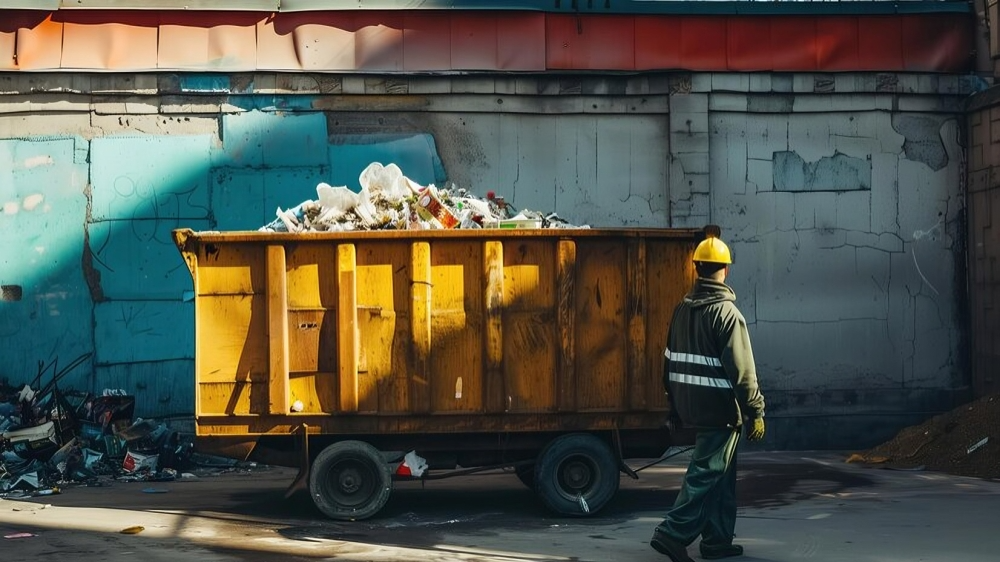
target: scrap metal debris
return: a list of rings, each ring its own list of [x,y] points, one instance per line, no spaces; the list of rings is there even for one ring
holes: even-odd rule
[[[421,186],[403,174],[399,167],[392,163],[386,166],[374,161],[359,176],[360,192],[355,192],[344,186],[334,187],[322,182],[317,187],[317,199],[306,201],[290,209],[277,208],[275,220],[259,229],[263,231],[298,233],[332,231],[510,228],[590,228],[570,224],[554,213],[546,214],[529,210],[518,211],[501,196],[489,191],[484,199],[476,196],[466,189],[443,189],[433,185]]]
[[[14,386],[0,382],[0,499],[18,499],[59,494],[71,485],[104,486],[112,482],[164,482],[193,476],[188,470],[227,471],[242,468],[236,460],[200,454],[194,451],[193,444],[167,425],[148,419],[134,418],[135,397],[119,389],[108,389],[98,394],[60,390],[58,380],[90,356],[86,353],[62,370],[56,369],[56,362],[50,365],[39,364],[39,372],[32,383]],[[39,385],[50,368],[53,374],[52,382]]]

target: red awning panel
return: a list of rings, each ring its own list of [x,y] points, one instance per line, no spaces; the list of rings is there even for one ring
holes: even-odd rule
[[[0,70],[43,70],[60,68],[62,48],[63,24],[53,21],[46,13],[30,12],[11,12],[9,17],[0,20]]]
[[[805,71],[828,70],[820,65],[818,54],[820,42],[818,36],[818,22],[826,18],[773,17],[768,19],[771,30],[771,40],[769,44],[769,54],[771,58],[770,69],[777,71]],[[756,70],[766,61],[760,60],[755,68],[743,68],[743,70]]]
[[[257,66],[256,24],[261,18],[260,14],[216,13],[206,13],[204,18],[200,18],[196,25],[192,25],[191,19],[180,14],[163,13],[160,17],[157,52],[157,68],[170,69],[212,70],[221,69],[232,71],[254,71]]]
[[[679,69],[709,71],[900,71],[964,72],[971,63],[973,21],[963,14],[913,14],[882,16],[638,16],[584,16],[548,15],[548,69],[625,70]],[[634,19],[634,31],[628,29],[627,19]]]
[[[100,12],[84,12],[75,14],[71,17],[63,17],[62,13],[57,12],[55,18],[63,22],[61,69],[96,69],[120,71],[138,69],[157,69],[159,15],[154,13],[126,12],[106,15]]]
[[[859,69],[861,57],[859,39],[859,23],[856,17],[836,17],[820,18],[816,19],[816,55],[817,67],[831,71],[849,71]]]
[[[270,14],[254,12],[59,11],[52,16],[43,12],[7,10],[0,24],[0,70],[56,71],[61,70],[126,71],[179,70],[358,72],[539,71],[636,71],[657,70],[736,71],[906,71],[963,73],[971,70],[974,22],[967,13],[814,16],[656,15],[572,15],[535,12],[377,11],[306,12]]]

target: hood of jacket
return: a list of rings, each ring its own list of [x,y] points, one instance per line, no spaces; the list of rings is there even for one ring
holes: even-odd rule
[[[705,278],[697,278],[692,290],[685,296],[684,301],[693,308],[698,308],[725,301],[736,301],[736,296],[733,290],[729,286],[724,283]]]

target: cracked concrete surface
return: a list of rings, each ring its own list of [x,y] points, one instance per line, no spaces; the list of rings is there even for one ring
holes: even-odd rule
[[[958,242],[962,237],[959,146],[956,116],[921,114],[872,115],[848,113],[820,115],[718,115],[713,117],[712,168],[712,219],[730,233],[737,259],[730,280],[748,311],[761,383],[769,402],[769,414],[782,437],[771,437],[777,446],[805,445],[791,435],[797,430],[822,434],[826,445],[886,439],[910,420],[948,409],[961,393],[960,336],[962,330],[955,295],[956,272],[963,260]],[[760,156],[760,140],[774,147],[769,178],[747,156]],[[842,405],[822,398],[827,391],[851,390],[856,398]],[[803,393],[817,397],[802,403],[788,398]],[[787,148],[768,140],[787,135]],[[765,188],[771,178],[775,191]]]

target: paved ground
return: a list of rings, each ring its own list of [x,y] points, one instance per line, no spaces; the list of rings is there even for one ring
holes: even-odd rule
[[[124,562],[269,560],[418,561],[537,561],[622,562],[667,560],[649,548],[647,540],[665,508],[672,503],[684,468],[681,460],[643,471],[639,482],[624,478],[618,496],[604,511],[590,519],[553,518],[512,474],[494,474],[397,485],[387,507],[376,519],[355,523],[325,521],[304,495],[285,502],[282,493],[295,474],[291,470],[275,469],[159,484],[119,484],[106,488],[73,488],[60,495],[24,501],[0,500],[0,536],[29,531],[34,537],[0,540],[0,560],[6,562],[51,559]],[[843,456],[826,453],[753,453],[741,457],[737,541],[747,548],[742,561],[891,562],[994,562],[1000,550],[996,513],[1000,512],[1000,483],[921,472],[892,472],[843,464]],[[142,525],[145,531],[135,535],[120,534],[121,528]],[[143,493],[146,488],[165,489],[167,493]]]

